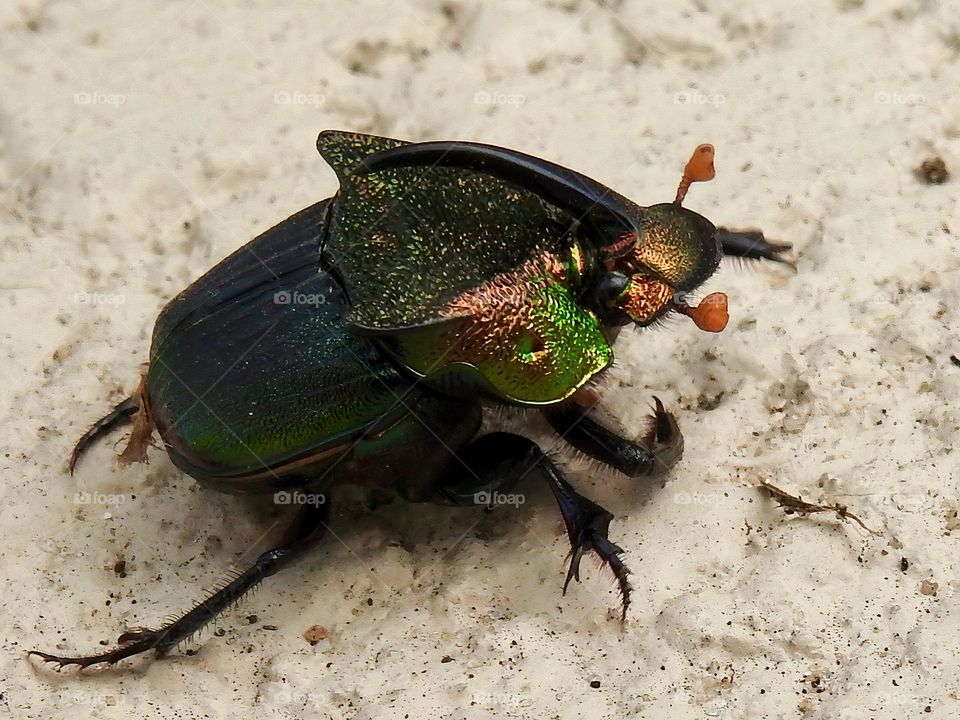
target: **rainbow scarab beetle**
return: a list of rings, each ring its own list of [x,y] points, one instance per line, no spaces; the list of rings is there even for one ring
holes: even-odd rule
[[[148,368],[136,392],[93,426],[76,444],[69,469],[96,438],[127,421],[135,423],[122,461],[142,460],[153,433],[158,432],[174,465],[203,483],[237,494],[306,491],[327,498],[337,483],[371,479],[389,483],[408,501],[464,504],[509,490],[528,474],[545,478],[555,495],[573,548],[564,592],[586,551],[595,552],[617,577],[625,616],[631,593],[620,548],[606,537],[612,514],[576,492],[534,442],[514,433],[480,433],[482,407],[499,404],[538,408],[567,444],[632,477],[665,471],[682,453],[682,436],[673,417],[657,401],[649,432],[638,443],[606,428],[594,413],[592,385],[613,361],[612,344],[625,324],[648,326],[672,311],[689,315],[702,330],[721,331],[727,322],[726,296],[715,292],[694,308],[683,300],[714,273],[723,255],[783,262],[788,245],[770,243],[758,232],[719,229],[681,204],[690,182],[713,177],[713,147],[699,146],[688,164],[675,201],[643,208],[579,173],[515,151],[468,142],[409,143],[373,136],[328,131],[319,135],[318,150],[339,176],[338,195],[298,212],[225,259],[167,304],[155,324]],[[111,663],[152,649],[162,655],[204,625],[262,580],[313,548],[325,532],[329,503],[305,503],[287,539],[194,608],[158,629],[138,629],[122,634],[115,649],[89,656],[33,655],[61,666]]]

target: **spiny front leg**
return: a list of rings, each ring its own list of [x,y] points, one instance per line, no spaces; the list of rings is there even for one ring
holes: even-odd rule
[[[665,410],[661,401],[654,396],[655,408],[648,430],[640,442],[631,441],[601,424],[595,417],[595,401],[570,402],[544,411],[546,418],[564,441],[585,454],[631,477],[656,475],[664,473],[679,461],[683,452],[683,436],[673,415]]]
[[[103,653],[86,656],[62,656],[39,651],[29,651],[28,656],[38,657],[44,662],[55,663],[59,669],[73,665],[83,668],[102,663],[112,665],[124,659],[152,650],[160,657],[205,626],[265,579],[313,549],[325,533],[329,511],[328,503],[324,502],[306,506],[288,531],[286,540],[278,547],[261,554],[252,566],[235,576],[231,581],[175,620],[157,629],[139,628],[124,633],[118,637],[118,647]]]
[[[592,551],[610,568],[617,580],[622,603],[621,621],[625,620],[630,601],[631,586],[627,577],[630,572],[620,557],[624,550],[608,539],[609,525],[614,516],[604,508],[576,492],[550,461],[546,460],[549,465],[547,475],[564,520],[571,546],[571,559],[563,589],[564,596],[572,578],[580,582],[579,568],[581,559],[586,552]]]

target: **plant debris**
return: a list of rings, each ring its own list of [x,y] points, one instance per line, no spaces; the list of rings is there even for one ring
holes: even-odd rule
[[[959,358],[955,355],[951,355],[950,358],[951,362],[955,365],[959,367],[960,367],[960,358]]]
[[[870,534],[879,537],[880,533],[869,528],[860,518],[849,511],[846,506],[838,504],[818,504],[805,501],[799,496],[793,495],[761,479],[760,485],[783,509],[786,515],[796,514],[801,515],[808,515],[821,512],[834,512],[841,521],[854,521]]]

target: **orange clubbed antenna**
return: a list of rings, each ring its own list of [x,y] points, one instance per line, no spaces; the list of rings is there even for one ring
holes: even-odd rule
[[[681,307],[677,309],[692,319],[699,329],[709,332],[718,333],[725,328],[729,319],[727,297],[723,292],[716,292],[708,295],[695,307]]]
[[[674,203],[680,205],[683,201],[691,184],[695,182],[703,182],[711,180],[715,177],[714,157],[715,153],[714,146],[710,144],[701,144],[694,151],[684,169],[683,175],[678,187]]]

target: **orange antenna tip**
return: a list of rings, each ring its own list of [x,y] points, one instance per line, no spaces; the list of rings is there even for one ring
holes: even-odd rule
[[[675,203],[681,204],[692,182],[703,182],[711,180],[715,177],[715,168],[714,164],[715,150],[712,144],[701,144],[694,151],[684,169],[683,176],[678,187]]]
[[[718,333],[725,329],[729,319],[727,296],[721,292],[708,294],[697,307],[690,307],[679,310],[692,319],[699,329],[709,332]]]
[[[715,176],[715,169],[714,164],[715,150],[713,145],[709,144],[701,144],[694,151],[684,170],[684,176],[689,178],[693,182],[707,181],[712,180]]]

